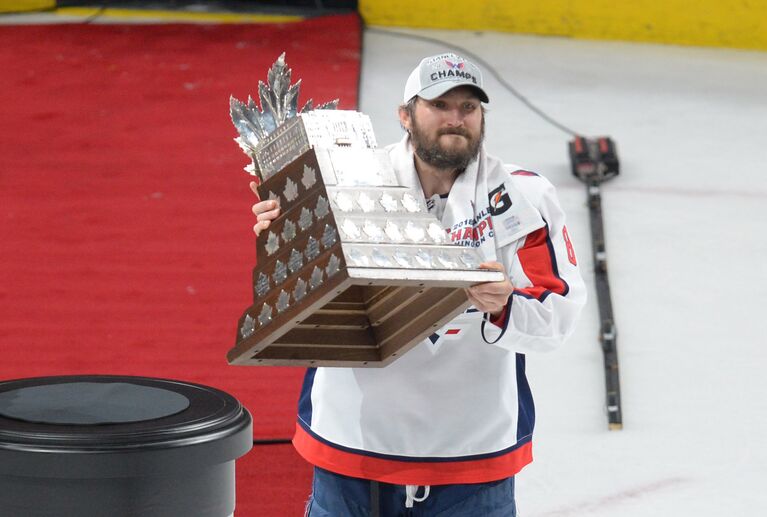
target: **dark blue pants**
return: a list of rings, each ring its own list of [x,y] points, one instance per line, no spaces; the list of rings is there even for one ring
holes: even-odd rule
[[[337,474],[315,467],[312,494],[307,507],[307,517],[370,517],[374,515],[387,517],[516,517],[513,477],[489,483],[442,485],[430,487],[429,494],[423,502],[414,502],[413,508],[406,508],[406,486],[378,483],[377,491],[379,507],[377,515],[371,508],[371,494],[376,491],[371,485],[370,481]],[[416,495],[419,499],[423,497],[425,488],[420,486]]]

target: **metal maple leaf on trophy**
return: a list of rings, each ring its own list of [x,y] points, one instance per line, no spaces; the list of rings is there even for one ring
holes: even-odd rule
[[[252,161],[245,170],[255,177],[261,199],[277,199],[281,209],[279,217],[257,239],[257,261],[252,280],[254,302],[239,319],[236,343],[226,356],[232,365],[355,366],[385,366],[463,312],[469,304],[463,288],[481,282],[502,280],[503,273],[477,269],[482,259],[477,250],[450,244],[445,228],[428,212],[421,194],[399,182],[386,151],[378,149],[369,118],[358,111],[336,110],[337,100],[313,108],[311,99],[299,112],[297,106],[301,80],[293,84],[283,53],[268,71],[267,84],[259,81],[260,109],[249,96],[247,104],[230,97],[230,116],[240,136],[235,139]]]
[[[270,68],[267,75],[268,85],[259,80],[259,97],[261,105],[261,110],[249,95],[247,105],[230,95],[230,112],[231,118],[240,136],[234,139],[242,149],[253,161],[245,170],[259,179],[256,164],[256,157],[258,144],[272,133],[287,120],[294,117],[298,114],[297,105],[300,88],[301,80],[291,85],[291,69],[287,67],[285,60],[284,51]],[[338,103],[338,99],[318,106],[316,109],[336,109]],[[299,113],[305,113],[313,110],[313,100],[309,99]]]

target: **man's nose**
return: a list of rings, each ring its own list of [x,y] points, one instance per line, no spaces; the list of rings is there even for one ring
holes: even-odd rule
[[[460,109],[456,108],[456,109],[447,110],[446,116],[448,125],[452,127],[458,127],[464,125],[464,118],[465,118],[463,113]]]

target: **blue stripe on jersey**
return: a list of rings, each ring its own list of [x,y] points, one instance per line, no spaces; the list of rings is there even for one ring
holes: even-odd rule
[[[535,422],[535,410],[534,403],[530,387],[525,375],[526,359],[524,354],[516,353],[516,369],[518,400],[518,407],[517,440],[522,441],[525,439],[529,439],[532,435]]]
[[[300,420],[298,422],[302,429],[314,439],[328,446],[341,451],[362,456],[368,456],[387,460],[422,463],[434,463],[464,461],[474,461],[493,458],[508,454],[528,443],[532,440],[532,436],[528,436],[514,445],[502,450],[494,452],[474,455],[450,457],[419,457],[392,455],[374,452],[343,446],[327,440],[323,438],[316,433],[305,423]]]
[[[300,394],[298,405],[298,416],[299,420],[305,422],[307,426],[311,425],[313,408],[312,406],[311,395],[314,379],[316,372],[316,368],[309,368],[306,372]]]

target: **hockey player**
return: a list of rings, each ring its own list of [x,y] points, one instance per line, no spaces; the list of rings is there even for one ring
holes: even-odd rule
[[[430,211],[439,219],[455,244],[476,247],[486,259],[480,267],[505,272],[504,281],[480,284],[466,290],[472,307],[386,368],[315,368],[307,370],[300,398],[294,446],[315,468],[313,491],[306,510],[309,516],[419,515],[505,517],[515,516],[514,475],[532,460],[532,438],[535,416],[531,392],[525,374],[525,353],[554,350],[570,336],[585,300],[585,290],[553,185],[544,177],[486,154],[483,144],[485,115],[483,104],[489,102],[480,70],[472,61],[448,53],[424,58],[408,78],[398,116],[406,133],[401,141],[387,148],[400,182],[422,192]],[[276,200],[255,203],[256,235],[265,229],[280,212]]]

